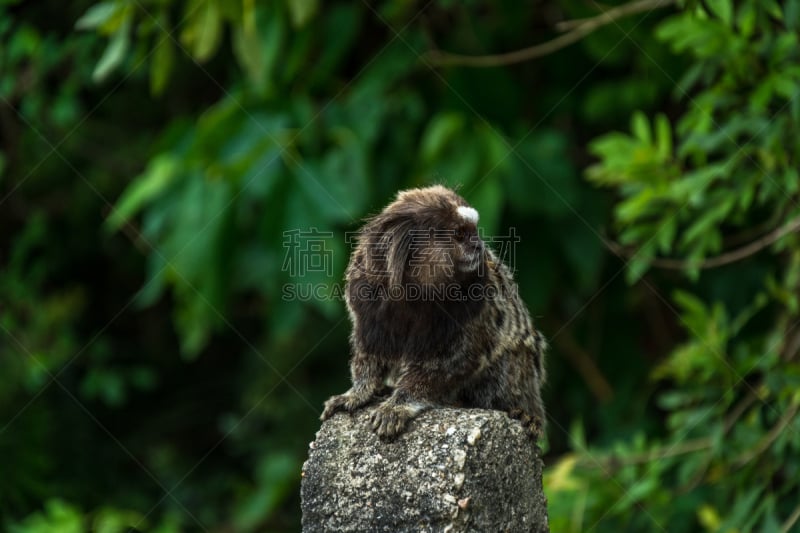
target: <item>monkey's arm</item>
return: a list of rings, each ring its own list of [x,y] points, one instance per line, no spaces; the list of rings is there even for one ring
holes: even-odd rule
[[[471,407],[500,410],[507,412],[509,416],[520,421],[535,441],[544,433],[546,422],[544,406],[541,397],[542,376],[540,371],[545,343],[535,340],[536,335],[514,340],[512,344],[505,344],[492,353],[487,366],[493,370],[485,373],[471,381],[470,385],[462,389],[461,403]]]

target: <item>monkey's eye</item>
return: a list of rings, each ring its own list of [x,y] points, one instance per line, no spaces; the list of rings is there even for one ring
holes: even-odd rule
[[[455,236],[458,241],[462,241],[465,239],[466,235],[466,231],[462,228],[458,228],[455,232]]]

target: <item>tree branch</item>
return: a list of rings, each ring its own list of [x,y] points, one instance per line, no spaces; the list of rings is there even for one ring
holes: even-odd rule
[[[796,217],[784,225],[778,228],[748,244],[715,257],[698,261],[664,258],[653,258],[649,260],[651,265],[655,267],[676,270],[685,270],[690,268],[709,269],[718,267],[741,260],[754,254],[769,246],[784,236],[800,229],[800,217]],[[633,254],[617,243],[604,239],[606,245],[613,253],[630,258]]]
[[[650,11],[673,4],[675,0],[640,0],[607,10],[594,17],[572,21],[565,21],[558,24],[557,28],[563,29],[572,28],[569,32],[564,34],[549,41],[526,48],[506,53],[476,56],[458,54],[437,50],[430,50],[423,57],[430,64],[436,66],[452,66],[456,65],[482,68],[499,66],[522,62],[550,54],[578,41],[596,30],[621,18],[646,11]]]

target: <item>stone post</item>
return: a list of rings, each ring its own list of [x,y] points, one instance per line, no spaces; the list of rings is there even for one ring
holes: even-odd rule
[[[546,501],[542,488],[542,465],[537,448],[519,423],[500,411],[441,408],[428,411],[413,421],[407,431],[392,442],[381,442],[368,427],[369,408],[351,414],[338,414],[323,424],[309,450],[309,457],[303,466],[302,495],[302,529],[305,533],[328,532],[530,532],[549,533]]]

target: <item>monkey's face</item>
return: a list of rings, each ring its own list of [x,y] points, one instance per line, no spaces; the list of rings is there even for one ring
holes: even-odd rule
[[[444,216],[423,220],[420,228],[416,232],[420,238],[411,238],[409,259],[405,278],[425,284],[437,284],[467,278],[478,272],[483,263],[484,253],[484,245],[478,234],[477,225],[477,213],[473,208],[466,206],[456,206],[456,217],[449,213]]]
[[[399,193],[397,199],[365,226],[362,241],[368,249],[367,262],[377,269],[385,269],[390,285],[409,284],[438,285],[467,280],[479,274],[484,261],[485,249],[477,231],[478,213],[464,199],[449,189],[439,186],[420,189],[413,189]]]

